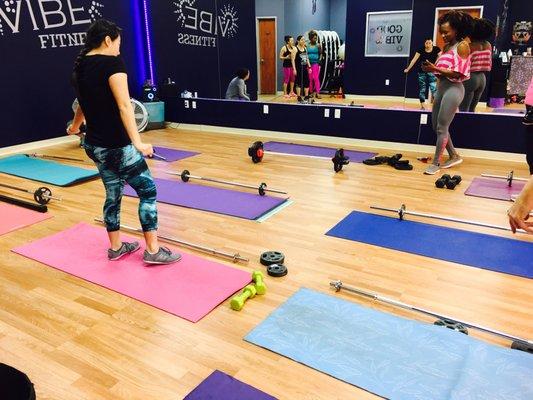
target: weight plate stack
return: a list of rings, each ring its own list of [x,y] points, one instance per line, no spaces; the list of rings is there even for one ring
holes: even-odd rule
[[[283,264],[285,258],[283,254],[283,253],[276,251],[268,251],[261,254],[260,259],[261,264],[267,266],[274,264]]]
[[[267,267],[267,272],[269,276],[277,277],[281,277],[287,275],[288,271],[288,269],[282,264],[272,264]]]

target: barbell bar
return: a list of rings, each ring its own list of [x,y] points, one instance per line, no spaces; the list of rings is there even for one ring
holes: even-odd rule
[[[513,181],[522,181],[526,182],[529,180],[526,178],[520,178],[514,177],[514,171],[510,171],[507,176],[499,175],[487,174],[483,174],[480,176],[488,178],[504,179],[508,182],[508,186],[511,187]]]
[[[59,156],[48,155],[42,154],[33,153],[31,154],[24,154],[28,157],[33,158],[55,159],[58,160],[62,160],[80,162],[85,162],[85,160],[81,159],[67,157]]]
[[[533,341],[528,340],[503,332],[473,323],[461,320],[412,305],[379,295],[379,294],[358,288],[345,285],[340,280],[330,281],[330,286],[337,292],[342,289],[371,299],[377,301],[401,308],[420,313],[443,320],[451,321],[465,326],[471,328],[501,337],[512,341],[512,348],[528,352],[533,353]]]
[[[161,240],[185,246],[214,255],[216,255],[231,259],[234,262],[242,261],[245,262],[249,262],[249,259],[242,256],[238,253],[230,253],[218,250],[208,247],[196,244],[171,237],[162,235],[156,236]],[[143,233],[142,229],[120,224],[120,228],[125,230],[134,232]],[[105,225],[103,219],[99,218],[94,218],[95,221]]]
[[[187,182],[191,179],[195,179],[200,180],[222,184],[246,188],[254,189],[258,190],[258,191],[261,196],[264,196],[266,192],[269,192],[281,194],[287,194],[287,192],[279,190],[267,188],[267,183],[262,183],[258,186],[223,180],[193,175],[187,170],[185,170],[180,173],[171,172],[167,172],[172,175],[176,175],[180,176],[183,182]]]
[[[46,187],[40,187],[34,191],[2,183],[0,183],[0,186],[3,187],[15,190],[26,193],[32,194],[36,202],[42,205],[49,203],[50,200],[62,201],[62,199],[58,197],[54,197],[50,189]]]
[[[460,223],[484,227],[508,231],[512,231],[510,227],[503,226],[490,224],[482,222],[474,221],[439,215],[412,211],[407,211],[405,204],[402,204],[400,208],[398,209],[389,208],[377,206],[370,206],[371,209],[397,213],[400,220],[403,220],[405,215],[410,215],[428,218],[441,220]],[[519,230],[520,232],[524,232],[523,230]]]

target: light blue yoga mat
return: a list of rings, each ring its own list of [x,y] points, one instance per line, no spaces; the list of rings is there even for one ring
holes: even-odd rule
[[[304,288],[297,292],[245,337],[246,341],[265,348],[380,396],[391,399],[402,400],[533,400],[533,355],[523,352],[493,345],[443,327],[398,317],[328,295]]]
[[[86,169],[62,164],[57,162],[28,157],[24,155],[14,155],[0,159],[0,172],[32,180],[52,184],[58,186],[68,186],[90,180],[99,176],[98,171],[93,169]]]

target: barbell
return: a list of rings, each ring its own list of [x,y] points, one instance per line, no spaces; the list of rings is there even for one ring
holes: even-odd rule
[[[254,189],[258,190],[259,195],[264,196],[268,192],[276,193],[281,194],[287,194],[287,192],[279,190],[273,189],[269,189],[266,183],[262,183],[258,186],[223,180],[193,175],[187,170],[183,170],[181,173],[167,172],[172,175],[176,175],[180,176],[183,182],[187,182],[191,179],[195,179],[210,182],[246,188]]]
[[[520,178],[514,177],[514,171],[510,171],[506,176],[500,175],[484,174],[480,175],[483,177],[499,179],[505,179],[507,182],[509,187],[513,186],[512,185],[513,180],[516,181],[523,181],[527,182],[529,180],[525,178]]]
[[[3,187],[31,194],[33,195],[35,201],[39,204],[44,205],[49,203],[52,199],[57,201],[61,201],[63,199],[56,197],[52,196],[52,193],[50,189],[46,187],[40,187],[34,191],[2,183],[0,183],[0,186]]]
[[[58,160],[62,160],[80,162],[85,162],[85,160],[81,159],[67,157],[50,155],[49,155],[33,153],[31,154],[25,154],[27,157],[34,158],[53,159]]]

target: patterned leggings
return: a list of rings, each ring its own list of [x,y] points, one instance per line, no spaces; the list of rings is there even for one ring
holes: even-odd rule
[[[158,216],[156,204],[156,187],[145,160],[140,152],[131,144],[121,148],[106,148],[98,147],[85,143],[84,147],[87,155],[93,160],[98,169],[106,191],[106,198],[103,209],[105,223],[107,231],[111,232],[120,230],[120,209],[124,186],[127,182],[136,192],[140,199],[138,213],[142,228],[144,232],[157,230]]]
[[[424,103],[426,99],[427,86],[429,85],[429,89],[434,99],[437,89],[437,81],[436,77],[433,73],[423,72],[418,72],[419,93],[419,97],[420,103]]]

